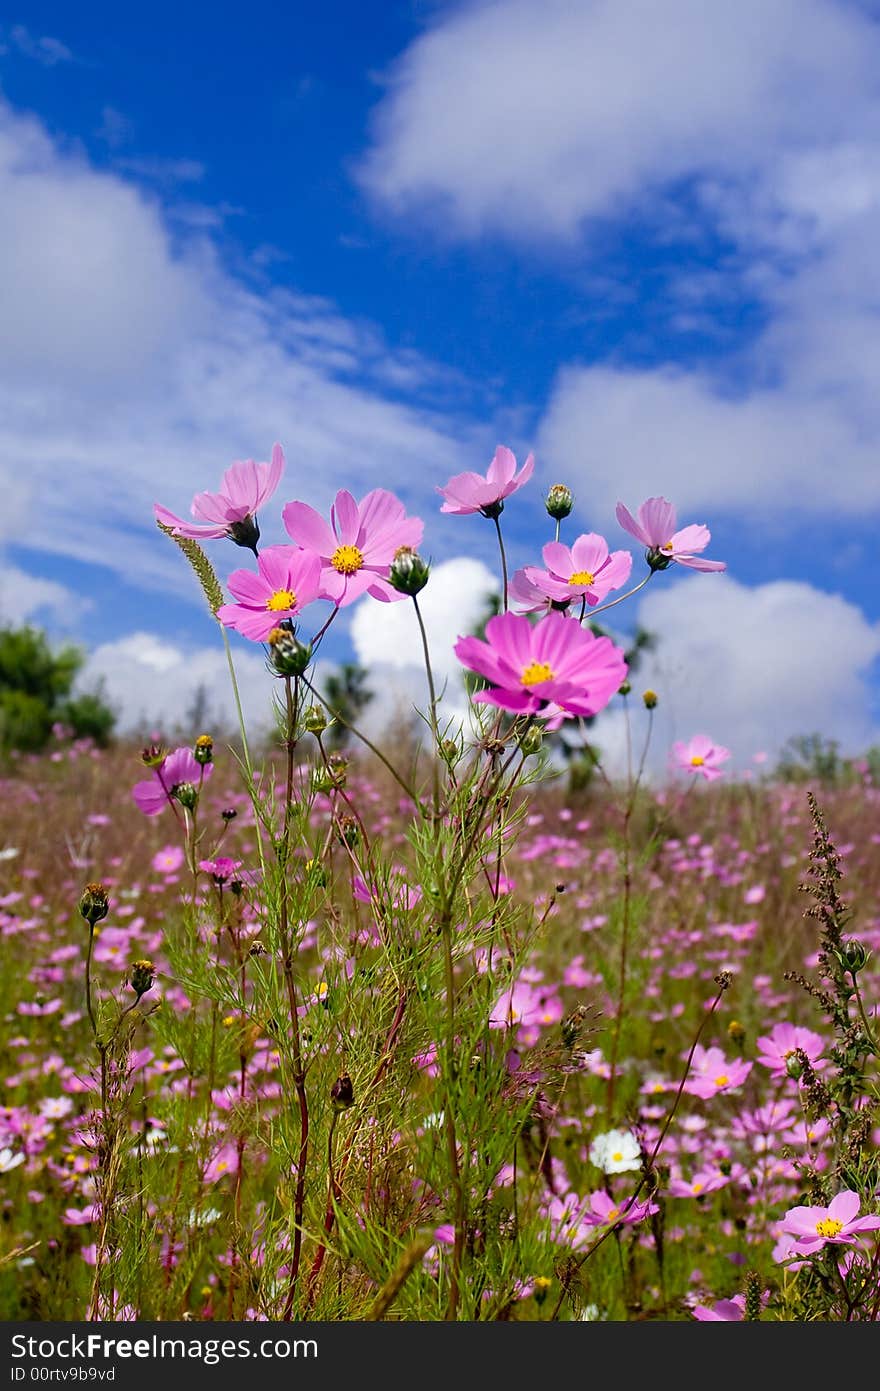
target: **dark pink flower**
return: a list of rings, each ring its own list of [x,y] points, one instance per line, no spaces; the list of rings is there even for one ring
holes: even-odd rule
[[[594,606],[606,597],[609,592],[622,586],[631,574],[632,556],[630,552],[622,550],[611,553],[604,538],[596,533],[587,533],[579,536],[570,548],[559,541],[551,541],[543,547],[542,554],[546,569],[534,566],[524,566],[524,577],[546,598],[557,603],[585,599],[588,605]]]
[[[623,652],[606,637],[598,637],[561,613],[551,612],[534,624],[524,615],[509,613],[493,616],[486,625],[486,641],[473,636],[460,637],[454,651],[463,665],[488,680],[491,688],[474,694],[474,702],[492,704],[517,713],[539,714],[551,706],[569,715],[594,715],[606,706],[625,678],[627,667]]]
[[[436,489],[445,499],[440,512],[464,515],[480,512],[487,517],[498,516],[503,508],[504,500],[524,485],[531,477],[534,467],[534,457],[531,452],[517,473],[515,456],[509,448],[499,445],[484,477],[470,470],[451,477],[445,486]]]
[[[174,799],[179,789],[186,784],[197,790],[212,774],[214,764],[200,765],[189,747],[179,747],[166,756],[161,765],[155,768],[150,778],[136,784],[132,791],[133,798],[141,811],[146,815],[157,815]]]
[[[780,1232],[794,1237],[793,1254],[808,1255],[820,1250],[828,1243],[856,1244],[862,1233],[880,1228],[880,1215],[874,1214],[859,1216],[860,1200],[858,1193],[850,1189],[838,1193],[827,1207],[798,1206],[787,1211],[780,1225]]]
[[[218,494],[205,492],[194,495],[191,506],[192,517],[199,519],[195,524],[183,521],[160,504],[154,504],[154,514],[159,522],[171,528],[174,534],[199,540],[228,537],[240,545],[255,549],[260,534],[256,519],[256,511],[276,490],[284,468],[284,453],[277,442],[273,447],[270,463],[257,463],[253,460],[235,462],[224,473]]]
[[[308,551],[285,545],[279,545],[264,549],[257,558],[258,574],[242,568],[229,576],[228,588],[238,602],[219,606],[216,617],[226,626],[234,629],[253,641],[265,642],[269,633],[283,621],[292,619],[321,595],[321,566],[319,558]]]
[[[704,550],[712,536],[706,525],[692,524],[676,530],[676,509],[664,497],[653,497],[642,503],[635,520],[624,505],[618,501],[616,512],[618,523],[646,547],[648,562],[653,569],[664,569],[673,561],[692,569],[703,571],[722,571],[726,569],[726,563],[699,558],[698,553]]]
[[[688,741],[676,741],[673,745],[672,753],[676,764],[679,768],[703,777],[707,780],[714,780],[721,776],[722,772],[720,765],[731,756],[730,750],[716,743],[705,734],[697,734]]]
[[[383,601],[396,601],[407,597],[388,583],[388,572],[398,549],[418,547],[425,526],[418,517],[406,517],[404,505],[394,494],[382,489],[373,489],[358,504],[348,490],[340,490],[331,509],[330,525],[308,504],[298,501],[289,502],[282,511],[286,531],[296,543],[320,559],[320,597],[331,599],[339,608],[348,605],[365,593]]]

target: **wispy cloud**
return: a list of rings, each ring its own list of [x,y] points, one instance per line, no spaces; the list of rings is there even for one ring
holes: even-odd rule
[[[56,38],[49,36],[33,36],[25,25],[15,24],[4,33],[7,43],[3,47],[4,30],[0,27],[0,53],[12,50],[47,67],[53,67],[61,63],[73,61],[75,56],[68,46]]]

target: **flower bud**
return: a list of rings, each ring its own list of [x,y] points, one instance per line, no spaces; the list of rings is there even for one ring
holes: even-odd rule
[[[542,1276],[538,1276],[533,1281],[533,1296],[537,1304],[541,1305],[545,1301],[551,1287],[552,1282],[550,1278]]]
[[[645,557],[647,563],[652,572],[667,570],[672,563],[671,556],[664,554],[658,547],[653,547],[646,550]]]
[[[618,689],[618,694],[625,696],[629,695],[632,689],[631,684],[628,680],[625,680]]]
[[[346,1073],[336,1078],[332,1085],[330,1093],[331,1101],[334,1111],[341,1112],[351,1107],[354,1102],[354,1094],[352,1080]]]
[[[260,530],[255,516],[249,514],[245,518],[232,522],[227,529],[227,535],[236,545],[256,551],[260,536]]]
[[[167,756],[167,750],[158,743],[153,742],[143,749],[141,755],[141,762],[148,768],[154,768],[161,767]]]
[[[785,1070],[788,1077],[794,1080],[799,1080],[803,1072],[803,1065],[796,1051],[789,1054],[785,1060]]]
[[[417,595],[426,585],[429,577],[430,569],[429,565],[412,547],[402,546],[396,552],[388,574],[389,583],[399,592],[411,596]]]
[[[737,1019],[732,1019],[727,1026],[727,1035],[734,1044],[740,1045],[746,1037],[746,1031],[743,1025]]]
[[[213,761],[213,737],[207,734],[200,734],[195,741],[193,752],[196,762],[205,767]]]
[[[307,731],[316,735],[321,735],[327,727],[328,721],[325,710],[320,705],[311,705],[304,711],[304,726]]]
[[[842,967],[854,976],[860,971],[864,969],[871,957],[872,953],[862,942],[856,939],[850,939],[842,943],[840,951],[835,953]]]
[[[92,928],[107,916],[109,909],[108,895],[105,886],[98,882],[90,882],[85,886],[79,901],[79,911],[81,916]]]
[[[224,821],[228,823],[235,819],[238,813],[235,808],[226,808],[221,812],[221,816]]]
[[[138,999],[152,987],[155,977],[155,967],[152,961],[145,959],[141,959],[132,963],[129,972],[128,980]]]
[[[573,504],[573,497],[569,488],[563,484],[558,483],[551,486],[545,500],[545,506],[548,513],[554,520],[561,520],[565,518],[571,513]]]
[[[526,731],[520,743],[520,748],[525,756],[537,754],[541,749],[543,741],[543,732],[540,727],[536,725],[532,725]]]
[[[651,710],[655,709],[658,703],[658,696],[652,689],[645,690],[642,697],[644,706],[647,710]]]
[[[272,667],[280,676],[302,676],[308,668],[312,654],[311,644],[302,644],[291,629],[278,627],[271,630],[266,638],[270,649],[269,657]]]
[[[195,809],[198,799],[198,791],[194,784],[185,781],[174,785],[171,789],[171,795],[185,809],[191,811]]]
[[[344,816],[339,818],[338,823],[337,832],[340,842],[351,848],[357,842],[359,835],[359,828],[357,822],[353,816]]]

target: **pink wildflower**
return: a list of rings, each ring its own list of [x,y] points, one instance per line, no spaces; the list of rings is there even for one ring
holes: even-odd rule
[[[469,471],[452,476],[445,486],[436,489],[445,499],[440,512],[464,515],[480,512],[488,518],[497,517],[503,509],[504,500],[522,487],[531,477],[534,467],[534,455],[530,453],[517,474],[515,455],[509,448],[499,445],[485,476]]]
[[[594,715],[604,708],[626,678],[627,666],[623,652],[606,637],[599,637],[560,613],[553,612],[534,624],[524,615],[509,613],[493,616],[486,625],[486,641],[473,636],[459,638],[454,651],[464,666],[490,681],[490,689],[477,692],[473,698],[476,703],[489,703],[517,713],[539,714],[554,706],[568,715]]]
[[[730,1178],[724,1175],[720,1170],[703,1169],[694,1173],[692,1179],[686,1180],[681,1177],[670,1177],[668,1184],[668,1192],[671,1197],[692,1198],[699,1198],[728,1184]]]
[[[203,781],[210,777],[213,771],[213,764],[199,765],[189,747],[179,747],[166,756],[161,765],[153,769],[152,777],[136,784],[131,793],[139,809],[146,815],[157,815],[178,796],[180,789],[188,786],[197,791]]]
[[[192,516],[200,520],[196,524],[183,521],[159,504],[154,504],[154,515],[158,521],[172,529],[173,534],[194,539],[213,539],[226,537],[255,551],[260,534],[256,518],[256,511],[276,490],[284,468],[284,453],[277,442],[273,447],[270,463],[257,463],[252,460],[234,462],[224,473],[219,492],[215,494],[206,492],[195,495],[191,505]]]
[[[185,862],[185,853],[181,847],[174,845],[169,845],[157,852],[152,858],[152,868],[159,873],[174,874]]]
[[[296,543],[320,559],[320,597],[331,599],[339,608],[348,605],[365,593],[386,602],[407,597],[388,583],[388,572],[398,549],[418,547],[425,526],[419,517],[406,517],[404,506],[394,494],[382,489],[373,489],[358,504],[347,490],[337,492],[329,524],[308,504],[298,501],[289,502],[282,511],[286,531]]]
[[[632,564],[631,552],[622,550],[610,553],[606,539],[595,533],[586,533],[579,536],[570,548],[559,541],[550,541],[543,547],[542,554],[546,569],[533,566],[524,567],[525,578],[550,600],[558,604],[584,599],[589,606],[597,605],[609,592],[622,586],[630,575]]]
[[[203,1177],[205,1183],[212,1183],[238,1171],[238,1154],[236,1146],[231,1143],[227,1143],[218,1150],[206,1166]]]
[[[284,620],[291,620],[321,595],[321,566],[318,557],[307,551],[280,544],[263,550],[258,557],[258,575],[242,568],[229,576],[228,586],[237,603],[219,606],[216,617],[226,626],[233,628],[250,640],[262,642]]]
[[[786,1075],[789,1062],[797,1049],[803,1051],[814,1070],[822,1070],[827,1064],[822,1055],[827,1042],[818,1034],[806,1028],[784,1022],[774,1025],[769,1035],[760,1036],[755,1040],[759,1050],[758,1061],[771,1070],[772,1078],[781,1078]]]
[[[705,525],[695,524],[676,530],[676,509],[664,497],[652,497],[640,505],[636,520],[624,505],[618,501],[616,512],[618,523],[646,547],[648,563],[652,570],[665,569],[673,561],[686,567],[702,571],[724,571],[727,563],[702,559],[697,553],[703,551],[711,539],[711,533]]]
[[[860,1201],[857,1191],[843,1190],[835,1196],[827,1207],[798,1206],[787,1211],[780,1225],[780,1232],[794,1237],[793,1254],[810,1255],[822,1249],[827,1243],[846,1244],[857,1244],[862,1233],[880,1228],[880,1215],[872,1214],[859,1217]]]
[[[697,734],[688,741],[676,741],[673,745],[673,756],[678,767],[703,777],[707,780],[713,780],[721,776],[722,772],[720,765],[731,756],[730,750],[716,743],[705,734]]]
[[[745,1295],[737,1295],[730,1299],[722,1299],[717,1301],[712,1305],[696,1305],[692,1311],[694,1318],[700,1321],[743,1321],[745,1313]]]
[[[698,1044],[694,1050],[690,1072],[683,1090],[702,1099],[708,1099],[720,1092],[726,1092],[742,1085],[751,1071],[753,1064],[740,1059],[728,1060],[721,1049],[717,1047],[706,1048]]]
[[[657,1204],[650,1200],[635,1203],[630,1197],[618,1203],[604,1190],[593,1191],[587,1198],[587,1208],[582,1207],[580,1217],[584,1225],[593,1226],[619,1224],[630,1225],[643,1220],[648,1216],[656,1214],[659,1210]]]

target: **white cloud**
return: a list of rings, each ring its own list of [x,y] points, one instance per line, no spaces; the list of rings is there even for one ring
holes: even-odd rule
[[[74,56],[68,46],[56,38],[49,36],[34,36],[24,25],[16,24],[7,33],[12,46],[19,53],[38,62],[45,67],[53,67],[60,63],[72,61]],[[0,54],[9,50],[7,46],[0,48]]]
[[[65,585],[30,574],[14,566],[0,566],[0,623],[15,626],[30,621],[42,621],[49,616],[64,628],[73,628],[78,618],[91,607],[90,602],[75,594]]]
[[[665,587],[661,574],[638,606],[638,624],[657,636],[657,650],[644,656],[632,678],[633,692],[629,699],[636,761],[640,755],[646,720],[640,694],[647,688],[659,693],[648,766],[662,774],[673,741],[704,732],[733,751],[730,768],[741,774],[759,751],[774,757],[791,736],[816,732],[838,741],[844,754],[860,753],[880,738],[872,706],[871,665],[880,654],[880,624],[870,624],[855,604],[805,583],[778,581],[749,589],[725,574],[690,576]],[[606,752],[605,762],[618,773],[624,767],[625,731],[619,700],[595,723],[594,736]]]
[[[742,186],[781,161],[797,161],[805,146],[848,140],[855,130],[869,148],[880,127],[880,89],[877,81],[880,33],[871,18],[836,0],[742,0],[733,5],[706,4],[704,0],[629,0],[625,5],[609,0],[542,0],[489,0],[443,13],[392,67],[361,174],[366,189],[396,213],[427,207],[444,233],[471,235],[488,231],[519,239],[570,239],[588,219],[644,210],[645,198],[681,180],[698,180],[707,173]],[[796,208],[804,182],[789,171]]]
[[[226,654],[219,634],[215,646],[193,647],[147,631],[138,631],[118,641],[101,644],[92,651],[78,679],[77,689],[89,690],[101,684],[106,702],[118,712],[117,732],[135,734],[146,739],[154,731],[166,733],[186,723],[190,712],[201,699],[207,732],[235,732],[239,726]],[[253,652],[242,651],[237,643],[232,654],[248,735],[256,737],[273,727],[272,700],[275,679],[267,672],[261,647]]]

